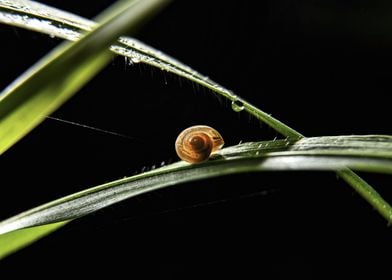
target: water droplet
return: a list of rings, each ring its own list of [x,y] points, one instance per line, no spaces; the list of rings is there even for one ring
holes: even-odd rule
[[[244,110],[244,105],[241,101],[237,100],[233,100],[231,105],[233,110],[233,111],[238,112],[242,112],[240,111]]]
[[[140,62],[140,59],[137,57],[134,56],[129,59],[133,62],[131,63],[135,63],[135,64]]]

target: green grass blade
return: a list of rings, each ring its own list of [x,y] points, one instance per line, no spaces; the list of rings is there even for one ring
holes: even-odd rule
[[[111,50],[117,54],[128,57],[132,61],[139,61],[175,74],[185,78],[211,90],[216,93],[230,100],[234,106],[249,113],[261,121],[267,124],[283,135],[292,139],[299,139],[303,135],[244,100],[219,84],[177,60],[135,39],[127,37],[121,37],[118,42],[111,46]],[[56,9],[45,5],[30,1],[11,1],[0,0],[0,21],[9,24],[29,29],[54,36],[73,41],[77,41],[82,31],[90,31],[96,24],[96,23],[73,14]]]
[[[41,238],[45,236],[58,229],[68,222],[60,222],[58,223],[53,223],[45,225],[29,228],[21,229],[16,231],[10,232],[0,236],[0,244],[1,242],[0,251],[0,260],[13,253],[27,246]]]
[[[102,16],[101,25],[73,44],[62,44],[21,76],[0,94],[0,155],[41,122],[46,116],[50,114],[60,106],[95,75],[110,60],[111,56],[107,49],[113,41],[117,39],[120,35],[135,29],[149,16],[165,4],[168,0],[137,0],[133,1],[122,1],[107,10]]]
[[[285,141],[270,141],[246,143],[222,149],[215,159],[201,164],[191,165],[184,162],[179,162],[148,172],[119,180],[80,192],[60,199],[30,210],[0,223],[0,234],[24,228],[78,218],[108,206],[136,195],[157,189],[190,181],[203,179],[235,173],[280,170],[344,170],[347,166],[357,170],[388,173],[392,175],[392,136],[341,136],[339,137],[328,137],[306,138],[293,143]],[[2,240],[0,236],[0,249]]]
[[[388,204],[376,192],[370,193],[367,183],[350,171],[346,171],[346,165],[359,170],[392,173],[392,136],[370,135],[366,136],[342,136],[305,138],[295,142],[282,140],[246,143],[222,149],[215,159],[198,165],[190,165],[183,162],[179,162],[148,172],[102,185],[62,198],[12,217],[0,223],[0,259],[28,245],[63,225],[70,220],[83,216],[113,204],[134,196],[157,189],[185,182],[236,173],[257,171],[280,170],[338,170],[340,176],[358,187],[357,191],[375,207]],[[382,207],[381,214],[390,221],[392,213],[388,207]]]
[[[383,199],[381,195],[376,192],[369,184],[356,174],[350,170],[344,169],[345,170],[338,171],[337,174],[354,188],[367,202],[371,205],[391,224],[392,218],[392,210],[389,204]]]

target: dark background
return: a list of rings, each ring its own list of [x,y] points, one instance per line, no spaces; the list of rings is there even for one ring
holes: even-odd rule
[[[27,273],[33,276],[50,275],[47,269],[54,269],[62,275],[100,276],[104,275],[162,279],[181,278],[233,277],[247,279],[285,279],[289,278],[316,279],[331,277],[381,276],[388,271],[389,262],[388,255],[392,248],[392,231],[385,221],[347,185],[330,172],[275,172],[230,176],[180,185],[130,199],[78,220],[27,248],[0,262],[0,272],[12,272],[14,276],[25,273],[24,266],[31,265]],[[391,134],[389,93],[391,88],[392,4],[388,1],[292,1],[288,0],[252,1],[189,1],[176,1],[141,29],[135,37],[173,56],[223,85],[307,136],[365,134]],[[52,116],[124,134],[135,138],[130,140],[54,121],[47,120],[0,158],[1,177],[0,219],[70,193],[130,175],[177,160],[173,147],[176,136],[185,127],[196,124],[207,124],[219,130],[225,139],[226,145],[233,145],[243,141],[271,139],[278,135],[271,129],[242,113],[234,113],[227,102],[185,80],[141,64],[127,65],[122,58],[113,58],[112,63]],[[61,41],[47,36],[3,25],[0,27],[1,41],[0,89],[4,87]],[[92,19],[113,1],[48,1],[43,2]],[[362,174],[388,200],[392,202],[391,177],[382,175]]]

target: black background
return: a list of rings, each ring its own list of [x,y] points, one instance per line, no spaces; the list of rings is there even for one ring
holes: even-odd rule
[[[338,277],[379,276],[388,271],[388,254],[392,248],[392,233],[386,222],[347,185],[330,172],[280,172],[276,173],[244,174],[185,184],[136,197],[80,219],[1,262],[0,271],[12,272],[14,276],[27,272],[20,267],[32,265],[28,272],[31,276],[50,275],[48,268],[55,269],[62,275],[117,276],[124,275],[128,278],[188,278],[225,277],[273,279]],[[307,136],[365,134],[391,134],[389,93],[391,88],[392,4],[387,1],[233,1],[189,1],[176,1],[142,28],[135,37],[173,56],[223,85]],[[1,219],[67,194],[178,160],[172,147],[177,134],[185,127],[196,124],[207,124],[219,130],[228,146],[244,141],[271,139],[278,135],[271,129],[242,113],[235,113],[227,102],[185,80],[141,64],[127,65],[122,58],[113,58],[112,63],[52,116],[124,134],[135,138],[130,140],[54,121],[48,119],[0,158],[1,178],[0,215]],[[3,25],[0,29],[1,46],[0,89],[4,87],[61,41],[47,36]],[[113,1],[48,1],[43,2],[92,19]],[[382,175],[362,174],[388,200],[392,202],[391,177]]]

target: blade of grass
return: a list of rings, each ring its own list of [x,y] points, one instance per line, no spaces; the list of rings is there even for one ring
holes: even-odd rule
[[[116,181],[71,195],[27,211],[0,223],[0,255],[0,259],[37,240],[73,219],[77,218],[133,196],[157,189],[189,181],[242,172],[276,170],[307,170],[311,169],[324,170],[344,169],[338,172],[349,180],[355,181],[355,185],[365,186],[357,191],[370,199],[369,203],[376,206],[386,203],[377,193],[367,196],[368,188],[363,180],[351,172],[346,172],[346,165],[360,170],[392,173],[392,136],[367,135],[369,136],[344,136],[305,138],[295,142],[282,140],[246,143],[223,149],[217,159],[195,166],[180,162],[138,175]],[[384,206],[382,216],[391,218],[392,213],[388,208]]]
[[[338,171],[337,174],[354,188],[359,194],[383,216],[388,222],[390,224],[392,220],[392,210],[389,204],[383,199],[381,195],[377,192],[365,181],[355,173],[348,169],[343,169],[345,170]]]
[[[44,118],[55,110],[68,99],[110,61],[111,56],[107,49],[113,41],[117,39],[120,35],[134,30],[151,15],[159,10],[168,0],[136,0],[134,1],[121,1],[113,6],[103,13],[101,24],[93,32],[89,33],[80,40],[73,44],[65,43],[54,50],[26,72],[0,94],[0,155],[41,122]]]
[[[255,107],[219,84],[177,60],[135,39],[127,37],[120,37],[117,43],[113,44],[110,48],[114,53],[128,57],[132,61],[139,61],[175,74],[185,78],[211,90],[216,93],[230,100],[233,104],[243,108],[250,114],[270,126],[283,135],[292,139],[301,139],[302,135],[271,116]],[[88,20],[76,15],[66,12],[38,3],[31,1],[22,1],[20,0],[11,2],[3,0],[0,0],[0,22],[6,23],[69,40],[74,41],[78,40],[82,31],[90,31],[96,24],[95,22]]]
[[[177,60],[135,39],[127,37],[120,37],[119,41],[111,46],[111,50],[116,53],[127,57],[132,61],[139,61],[178,75],[209,89],[218,94],[228,99],[235,105],[241,107],[250,114],[270,126],[283,135],[292,139],[299,139],[303,137],[300,133],[287,126],[275,118],[252,105],[219,84]],[[12,2],[0,0],[0,22],[6,23],[44,33],[54,36],[73,41],[78,40],[82,31],[90,31],[96,24],[96,23],[76,15],[53,8],[42,4],[29,1],[16,1]]]
[[[27,228],[7,233],[8,234],[1,235],[0,260],[13,253],[27,246],[45,236],[58,229],[67,223],[65,220],[64,222],[54,223],[44,225],[31,228]]]
[[[221,150],[214,159],[201,164],[191,165],[184,162],[179,162],[148,172],[119,180],[83,191],[57,200],[25,212],[0,223],[0,234],[20,229],[50,223],[64,221],[77,218],[93,212],[133,196],[160,188],[190,181],[237,173],[276,170],[282,171],[289,170],[344,170],[347,166],[356,170],[388,173],[392,174],[392,137],[379,136],[357,137],[333,137],[305,138],[295,143],[284,141],[270,141],[247,143],[226,148]],[[0,235],[0,249],[2,240]]]

